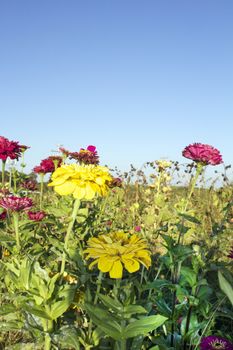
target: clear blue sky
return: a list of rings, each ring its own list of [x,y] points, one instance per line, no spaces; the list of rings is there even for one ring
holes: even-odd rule
[[[181,151],[187,144],[195,142],[209,143],[221,150],[226,163],[232,163],[233,115],[233,0],[66,0],[0,0],[0,103],[1,135],[31,146],[26,158],[30,169],[46,157],[61,144],[73,151],[91,144],[96,145],[101,157],[102,164],[116,165],[125,171],[131,162],[139,167],[143,162],[164,157],[175,160],[182,160]]]

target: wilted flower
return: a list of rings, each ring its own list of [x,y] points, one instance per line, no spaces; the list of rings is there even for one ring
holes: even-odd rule
[[[227,340],[223,338],[216,336],[207,336],[209,337],[202,338],[201,342],[200,347],[201,350],[233,350],[233,345]]]
[[[32,207],[33,203],[31,198],[26,197],[8,196],[9,197],[2,198],[0,201],[0,206],[6,209],[7,210],[16,211],[20,211],[29,209]]]
[[[233,259],[233,245],[228,255],[226,256],[228,257],[232,259]]]
[[[7,212],[5,211],[3,211],[0,215],[0,221],[5,220],[7,216]]]
[[[0,194],[1,198],[3,196],[9,195],[10,194],[10,190],[7,188],[2,187],[1,189],[0,187]]]
[[[0,159],[4,161],[6,161],[6,160],[8,157],[13,160],[15,159],[19,160],[18,159],[21,155],[22,152],[21,145],[19,145],[19,143],[15,141],[11,141],[6,138],[2,136],[0,136]]]
[[[43,211],[31,212],[33,211],[28,211],[28,213],[27,214],[29,219],[33,221],[39,221],[43,220],[43,219],[46,215],[47,214]]]
[[[21,183],[21,185],[24,189],[28,190],[33,191],[37,190],[37,182],[33,180],[25,180],[25,181]]]
[[[70,153],[71,152],[66,149],[62,147],[59,147],[59,151],[63,154],[62,155],[66,157],[69,156]]]
[[[31,147],[24,145],[19,145],[21,152],[23,153],[28,149]]]
[[[201,163],[204,165],[217,165],[221,163],[222,163],[222,157],[219,151],[215,148],[209,145],[199,143],[195,143],[188,146],[183,150],[182,155],[187,158],[191,159],[196,162]]]
[[[111,278],[122,278],[123,272],[123,267],[130,273],[137,272],[140,268],[140,264],[144,265],[147,269],[151,264],[151,259],[149,250],[147,248],[147,242],[143,239],[134,234],[130,236],[124,232],[120,231],[108,234],[104,234],[97,237],[93,237],[88,240],[88,248],[84,252],[88,254],[86,258],[87,259],[91,258],[95,260],[90,264],[89,268],[91,268],[95,265],[98,264],[98,269],[104,273],[108,272]]]
[[[85,165],[83,166],[75,164],[69,165],[63,165],[56,170],[52,175],[52,182],[47,186],[53,186],[56,192],[61,195],[68,195],[72,194],[74,198],[81,199],[91,200],[97,195],[101,196],[105,196],[108,192],[108,184],[112,178],[107,167],[90,165]]]
[[[34,167],[33,171],[36,173],[41,174],[51,173],[55,171],[55,167],[56,168],[60,166],[62,162],[62,158],[58,156],[51,156],[41,161],[39,166]]]
[[[122,179],[118,178],[113,178],[111,182],[109,183],[109,187],[111,188],[118,187],[122,187]]]
[[[96,148],[95,146],[90,145],[85,149],[81,148],[79,152],[70,152],[69,154],[70,158],[79,161],[80,164],[99,164],[99,157],[97,153]]]
[[[165,170],[165,169],[170,167],[172,164],[170,161],[162,160],[159,160],[155,161],[155,162],[159,169],[159,171],[161,171]]]

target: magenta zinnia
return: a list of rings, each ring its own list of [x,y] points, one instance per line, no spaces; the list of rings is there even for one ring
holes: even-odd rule
[[[88,240],[88,248],[83,252],[88,254],[86,258],[87,259],[91,258],[95,260],[88,266],[91,268],[96,265],[101,272],[105,273],[109,272],[110,278],[122,278],[123,274],[123,267],[130,273],[138,271],[141,264],[148,268],[151,266],[151,259],[146,240],[139,237],[135,234],[131,235],[121,231],[106,234],[100,235],[97,237],[93,237]]]
[[[16,212],[29,209],[32,207],[33,203],[31,198],[26,197],[8,196],[9,197],[2,198],[0,201],[0,206],[7,210],[16,211],[18,211]]]
[[[185,148],[182,153],[183,156],[196,162],[201,163],[204,165],[218,165],[218,164],[222,163],[222,157],[219,151],[215,148],[209,145],[200,143],[195,143],[185,147]]]
[[[33,221],[39,221],[43,220],[46,215],[47,214],[43,211],[31,212],[33,211],[28,211],[28,213],[27,214],[29,219]]]
[[[209,336],[201,339],[200,350],[233,350],[233,345],[227,340],[223,338],[216,336]]]

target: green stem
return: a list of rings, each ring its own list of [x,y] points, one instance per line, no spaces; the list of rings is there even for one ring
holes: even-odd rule
[[[50,333],[46,333],[45,335],[44,350],[50,350],[51,348],[51,338],[49,334]]]
[[[68,226],[65,238],[64,247],[62,258],[62,260],[60,272],[61,276],[64,274],[65,268],[66,254],[68,247],[69,239],[75,222],[80,205],[80,200],[76,199],[74,203],[73,210],[71,217],[71,220]]]
[[[42,173],[40,173],[40,210],[42,209],[43,197],[44,180],[44,174]]]
[[[98,300],[98,295],[100,291],[101,287],[102,278],[103,276],[103,272],[100,271],[99,274],[96,284],[97,284],[97,288],[94,300],[94,305],[96,305]]]
[[[5,167],[6,161],[2,160],[2,187],[4,187],[5,183]]]
[[[18,213],[16,212],[14,213],[13,214],[13,222],[15,231],[16,243],[18,249],[19,251],[21,247],[20,242],[19,227],[19,222],[18,218],[19,220]]]

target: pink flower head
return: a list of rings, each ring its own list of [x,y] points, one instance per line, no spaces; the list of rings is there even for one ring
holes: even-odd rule
[[[5,220],[7,216],[7,212],[4,210],[0,215],[0,221]]]
[[[43,219],[46,215],[47,214],[43,211],[31,212],[33,211],[28,211],[28,213],[27,214],[29,219],[33,221],[39,221],[43,220]]]
[[[217,165],[221,163],[222,163],[222,157],[219,151],[215,148],[209,145],[199,143],[195,143],[185,147],[185,148],[182,153],[183,156],[192,160],[199,163],[203,163],[205,165]]]
[[[0,159],[4,161],[6,161],[6,160],[8,157],[13,160],[15,159],[19,160],[18,159],[21,155],[22,151],[21,147],[18,142],[14,141],[11,141],[6,138],[2,136],[0,136]]]
[[[140,232],[141,230],[141,226],[135,226],[134,229],[135,232]]]
[[[42,160],[40,163],[40,165],[33,168],[33,171],[38,174],[40,173],[44,174],[54,172],[55,170],[55,168],[60,166],[62,161],[62,158],[58,156],[51,156],[47,158]],[[56,167],[55,166],[56,164]]]
[[[95,164],[95,165],[99,164],[99,157],[97,153],[96,148],[95,146],[90,145],[85,149],[81,148],[79,152],[70,152],[69,155],[71,159],[75,159],[76,160],[81,164]]]
[[[210,336],[202,338],[200,346],[200,350],[233,350],[233,344],[232,344],[227,340],[223,338],[216,336]]]
[[[31,198],[26,197],[8,196],[9,197],[2,198],[0,201],[0,206],[6,209],[6,210],[17,211],[17,212],[20,211],[29,209],[32,207],[33,203]]]

